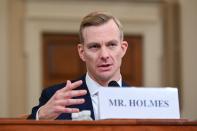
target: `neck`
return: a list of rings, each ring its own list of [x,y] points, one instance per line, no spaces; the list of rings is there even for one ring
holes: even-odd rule
[[[92,79],[98,83],[98,84],[102,86],[107,87],[109,82],[113,80],[118,81],[122,78],[121,77],[120,72],[118,76],[117,74],[117,77],[115,77],[107,79],[101,79],[93,77],[92,75],[88,73],[88,74],[90,77]]]

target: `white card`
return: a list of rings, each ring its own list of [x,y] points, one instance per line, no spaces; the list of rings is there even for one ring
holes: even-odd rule
[[[179,119],[180,117],[179,104],[178,96],[178,92],[177,88],[135,88],[131,87],[125,88],[114,88],[107,87],[103,88],[99,88],[99,107],[100,119],[114,119],[112,118],[119,119]]]

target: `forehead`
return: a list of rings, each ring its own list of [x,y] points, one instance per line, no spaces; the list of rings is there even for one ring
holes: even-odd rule
[[[97,26],[90,26],[83,29],[83,33],[84,43],[96,42],[100,42],[102,39],[102,41],[119,40],[120,38],[120,32],[118,27],[114,21],[113,20],[109,20],[109,21],[101,25]]]

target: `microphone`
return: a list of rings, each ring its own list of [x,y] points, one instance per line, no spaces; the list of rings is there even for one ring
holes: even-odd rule
[[[120,87],[120,85],[115,81],[111,81],[108,83],[108,87]]]

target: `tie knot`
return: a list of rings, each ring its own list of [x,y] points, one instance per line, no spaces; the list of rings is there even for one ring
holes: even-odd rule
[[[110,81],[108,85],[110,87],[120,87],[120,85],[115,81]]]

